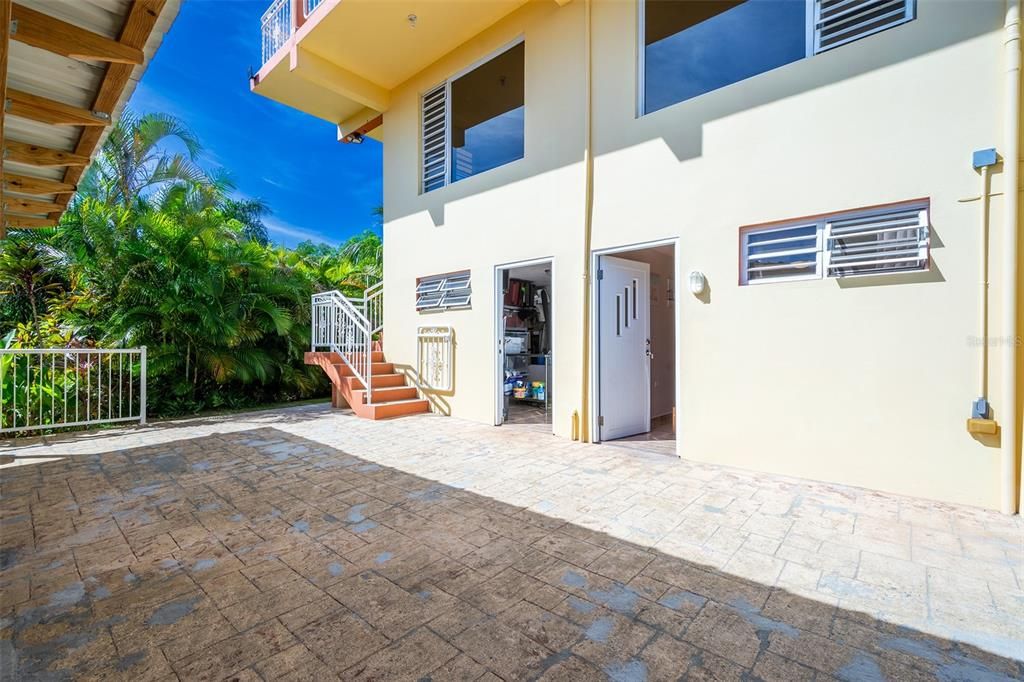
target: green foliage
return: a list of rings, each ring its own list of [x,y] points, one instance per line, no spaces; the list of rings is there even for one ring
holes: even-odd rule
[[[232,185],[223,177],[210,177],[194,162],[201,148],[193,134],[175,118],[161,115],[127,115],[114,127],[80,191],[56,228],[15,232],[0,245],[0,335],[14,329],[11,344],[24,347],[73,346],[128,347],[147,345],[150,412],[158,416],[192,413],[211,408],[234,408],[327,395],[329,387],[320,369],[305,366],[301,360],[310,343],[309,296],[316,291],[335,289],[354,295],[381,280],[382,239],[370,230],[337,248],[305,242],[293,250],[268,243],[262,217],[269,211],[262,201],[231,198]],[[175,137],[186,152],[174,155],[164,150],[162,142]]]
[[[0,427],[30,428],[29,433],[40,433],[35,427],[42,424],[87,422],[137,415],[140,408],[138,390],[141,367],[138,354],[101,354],[82,352],[70,347],[64,354],[1,354],[0,362]],[[16,348],[20,345],[13,330],[0,339],[0,348]],[[111,399],[111,394],[119,396],[116,401]]]

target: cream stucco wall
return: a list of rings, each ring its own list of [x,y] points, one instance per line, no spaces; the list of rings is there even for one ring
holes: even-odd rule
[[[999,450],[968,435],[964,425],[977,390],[977,348],[967,340],[978,333],[978,210],[979,179],[970,163],[972,150],[1000,145],[1002,1],[919,0],[916,21],[640,118],[636,117],[636,4],[627,2],[594,2],[594,249],[677,238],[678,274],[701,269],[711,285],[707,302],[677,289],[676,376],[680,455],[689,458],[997,508]],[[457,332],[455,390],[443,400],[453,415],[493,424],[495,408],[494,266],[536,258],[553,258],[554,412],[556,435],[569,436],[572,412],[581,408],[583,275],[584,3],[531,2],[395,90],[385,121],[385,334],[388,357],[401,365],[414,363],[416,326],[449,323]],[[739,226],[921,197],[931,198],[933,268],[927,275],[794,282],[745,287],[737,285]],[[426,195],[419,195],[419,94],[518,37],[526,38],[525,158]],[[422,316],[413,309],[415,277],[464,269],[473,271],[473,308]],[[1002,380],[997,354],[991,354],[990,393],[994,403]],[[999,226],[1001,200],[992,199],[993,226]],[[998,311],[1000,290],[992,286],[990,308]],[[996,257],[989,280],[1001,281]],[[992,253],[999,253],[998,230],[993,230]],[[995,173],[992,191],[1001,192],[1001,174]]]
[[[415,333],[417,326],[452,325],[456,336],[456,374],[453,394],[436,397],[456,416],[493,424],[496,408],[495,266],[539,258],[553,259],[553,413],[556,433],[569,435],[572,410],[578,408],[581,367],[579,348],[581,309],[583,190],[581,121],[584,110],[583,84],[579,78],[583,65],[582,6],[561,8],[553,2],[529,4],[426,70],[397,91],[385,122],[385,335],[388,358],[400,364],[414,364],[416,356]],[[419,195],[419,95],[446,78],[525,35],[528,44],[525,53],[525,158],[425,195]],[[416,277],[467,269],[472,270],[473,308],[423,315],[413,309]]]

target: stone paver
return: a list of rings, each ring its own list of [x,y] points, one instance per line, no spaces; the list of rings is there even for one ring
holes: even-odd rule
[[[1019,519],[973,509],[681,461],[611,446],[586,446],[519,428],[494,428],[430,416],[374,423],[318,406],[163,424],[144,429],[81,435],[5,449],[16,461],[0,468],[0,679],[265,680],[303,679],[562,680],[761,679],[765,680],[888,679],[1008,680],[1024,678],[1024,526]]]

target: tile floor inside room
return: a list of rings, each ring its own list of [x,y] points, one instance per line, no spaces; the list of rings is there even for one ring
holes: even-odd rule
[[[676,436],[671,417],[654,419],[649,432],[610,441],[609,444],[655,453],[658,453],[673,457],[677,457],[676,442]]]
[[[526,679],[1009,680],[1024,677],[1024,593],[1021,589],[1024,527],[1019,517],[843,487],[699,464],[621,447],[596,446],[427,415],[385,422],[358,420],[345,411],[311,406],[64,437],[2,450],[0,469],[0,679],[258,680],[339,679],[522,680]]]

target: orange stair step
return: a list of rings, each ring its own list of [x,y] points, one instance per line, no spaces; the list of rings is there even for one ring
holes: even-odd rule
[[[369,418],[374,419],[379,419],[402,416],[413,414],[429,412],[429,401],[425,399],[410,399],[408,400],[401,400],[382,403],[375,403],[371,405],[365,406],[369,413]]]
[[[399,401],[418,398],[418,394],[416,388],[408,386],[384,387],[379,387],[374,383],[373,392],[373,404]],[[366,403],[366,391],[362,389],[357,389],[353,391],[353,396],[356,402]]]
[[[372,375],[394,374],[394,367],[393,363],[385,362],[373,362],[371,365],[371,371]],[[338,368],[342,376],[353,376],[354,374],[353,370],[346,363],[334,363]]]
[[[377,388],[384,388],[404,386],[407,384],[404,374],[395,373],[390,374],[377,374],[373,375],[372,384],[375,392]],[[346,381],[350,390],[363,390],[365,387],[361,380],[353,376],[347,376],[342,379]]]
[[[386,361],[382,351],[373,351],[371,368],[374,403],[365,404],[366,389],[362,381],[354,376],[352,369],[347,365],[339,354],[331,352],[308,352],[303,356],[306,364],[321,366],[333,384],[333,397],[335,406],[348,405],[360,418],[383,419],[430,412],[430,401],[418,397],[416,388],[408,385],[405,375],[395,371],[394,364]],[[351,361],[358,364],[365,355],[358,354],[349,357]]]
[[[371,358],[372,362],[385,362],[386,360],[385,355],[383,351],[371,351]],[[361,362],[363,357],[365,357],[364,353],[359,352],[353,353],[348,357],[354,362]]]

